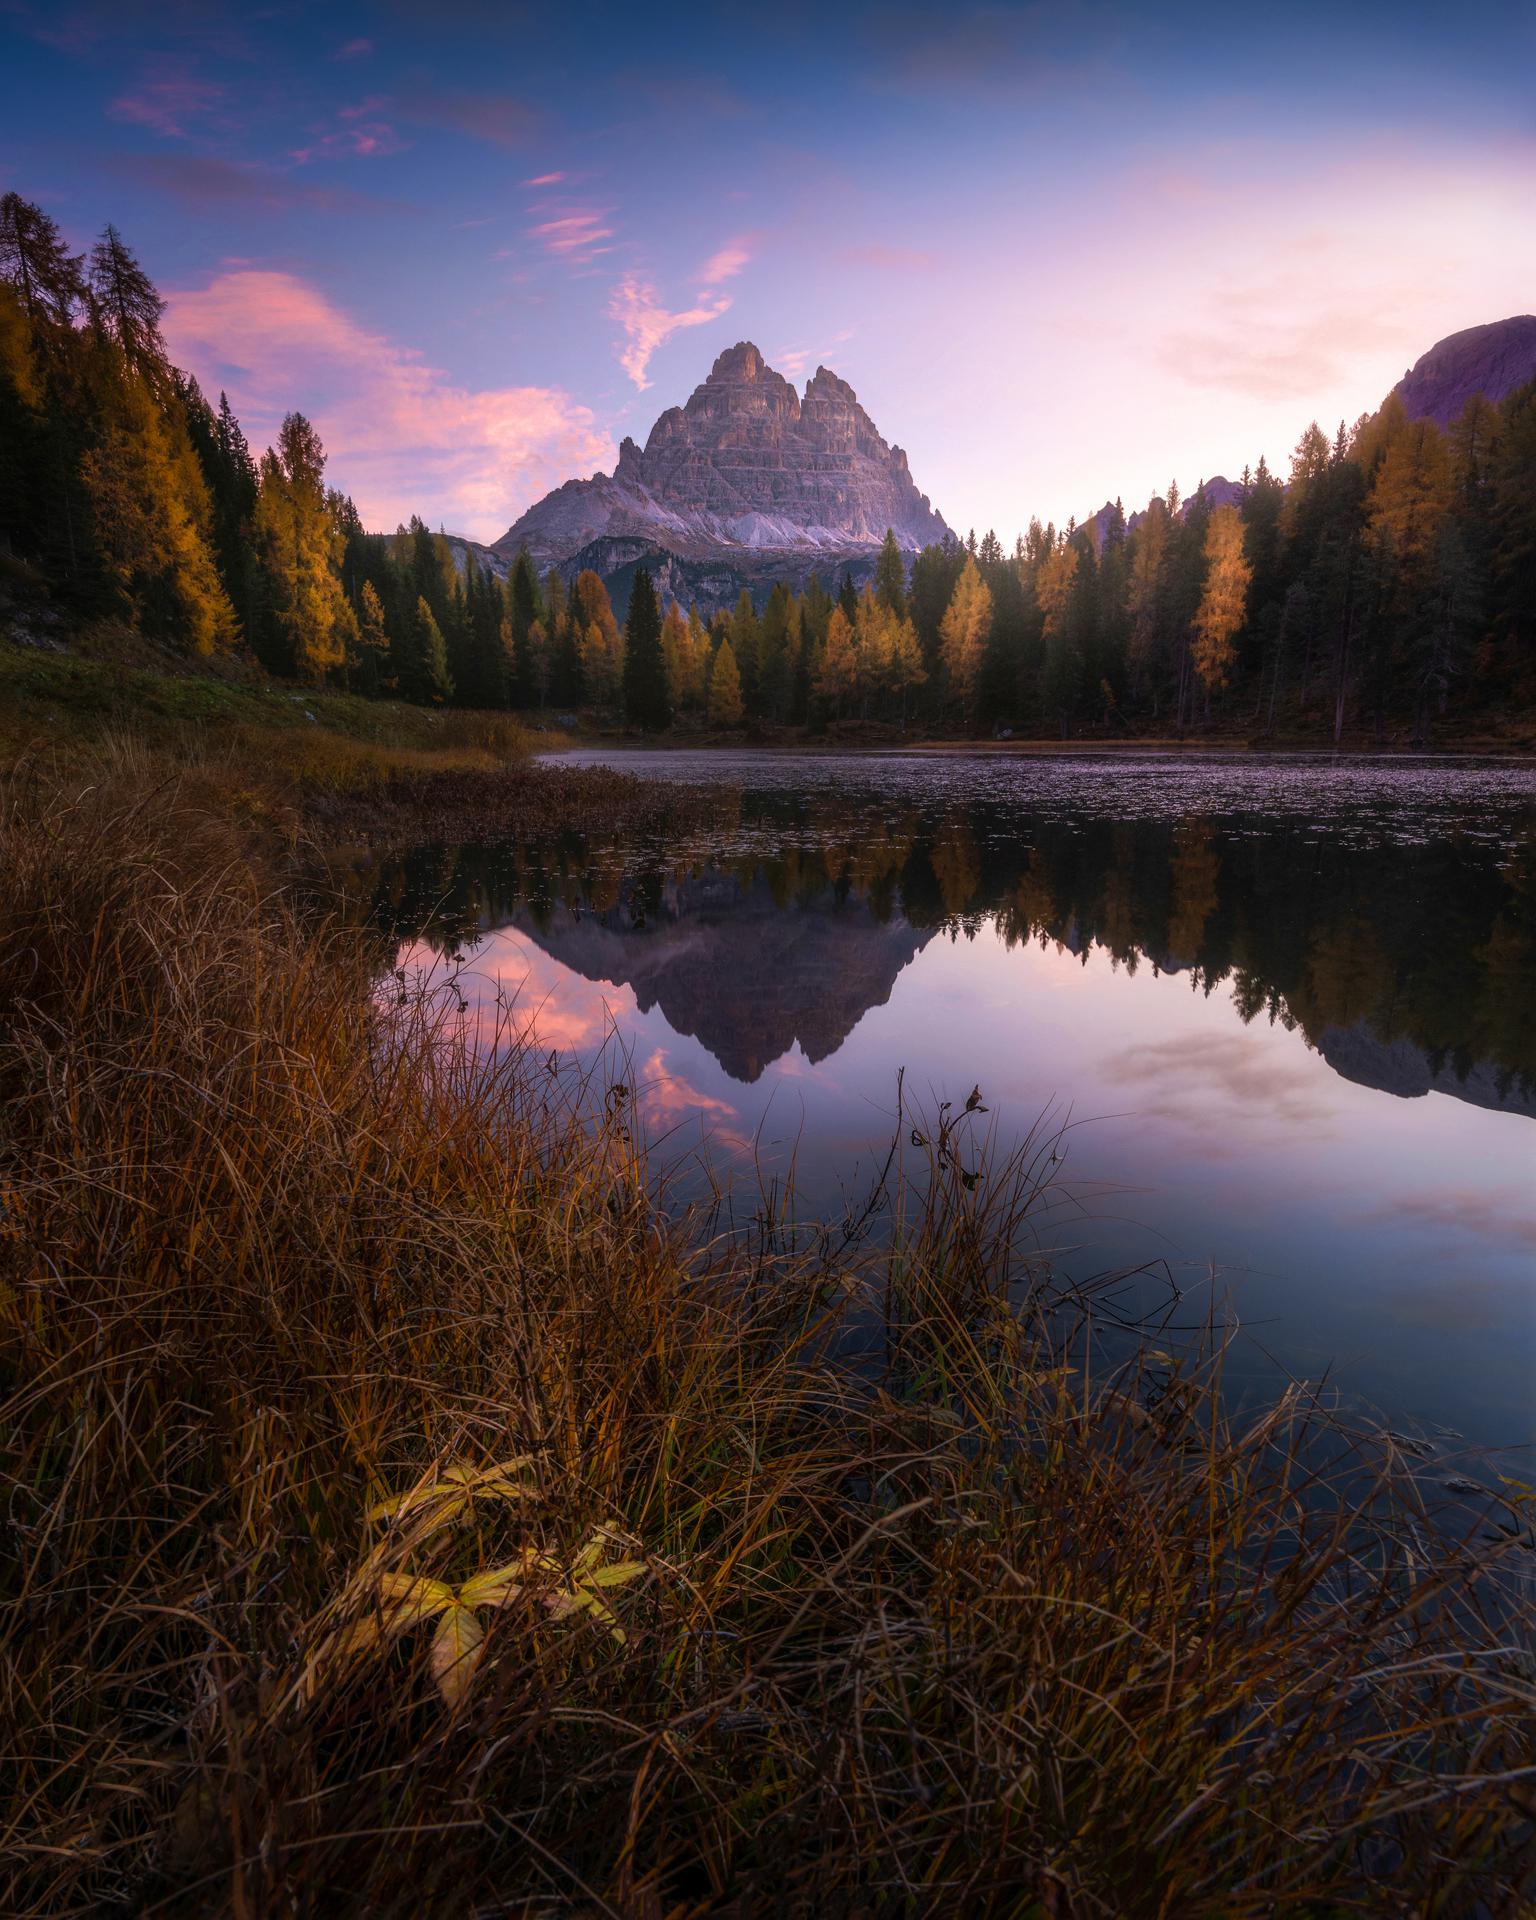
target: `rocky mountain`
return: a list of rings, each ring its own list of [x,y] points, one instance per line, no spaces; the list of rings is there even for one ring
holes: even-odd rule
[[[491,549],[506,564],[525,546],[538,567],[574,568],[579,556],[605,574],[649,551],[745,580],[804,577],[816,565],[828,576],[853,559],[874,554],[889,526],[908,552],[947,536],[948,527],[913,481],[903,449],[886,443],[847,382],[820,366],[802,396],[745,341],[722,353],[685,405],[661,413],[642,448],[626,436],[615,472],[567,482],[530,508]]]
[[[935,928],[915,928],[898,916],[880,921],[865,900],[840,897],[834,887],[783,908],[761,875],[746,885],[730,874],[707,870],[668,887],[640,913],[630,897],[603,913],[538,919],[523,910],[513,922],[541,947],[584,979],[630,985],[642,1013],[657,1005],[674,1031],[697,1038],[733,1080],[750,1085],[797,1043],[812,1064],[834,1055],[869,1008],[886,1003],[898,976],[934,935]]]
[[[1461,412],[1470,398],[1479,393],[1495,403],[1536,377],[1536,315],[1523,315],[1457,332],[1436,343],[1406,373],[1395,389],[1411,418],[1429,418],[1442,428],[1448,426]]]

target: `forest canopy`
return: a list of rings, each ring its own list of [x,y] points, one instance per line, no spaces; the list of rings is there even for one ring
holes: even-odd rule
[[[1281,477],[1262,459],[1233,487],[1157,496],[1129,517],[1120,502],[1063,529],[1034,520],[1008,552],[993,532],[904,554],[890,533],[861,591],[850,572],[713,609],[664,605],[647,573],[635,578],[623,627],[596,572],[539,574],[525,551],[503,572],[416,518],[389,534],[366,532],[351,499],[328,483],[321,436],[300,411],[287,415],[272,447],[256,457],[223,393],[214,404],[169,358],[159,325],[164,305],[140,263],[110,224],[87,254],[73,254],[44,210],[10,192],[0,199],[0,554],[82,619],[118,620],[190,658],[241,651],[278,677],[433,705],[585,708],[641,726],[822,726],[856,722],[968,734],[1010,731],[1065,738],[1161,733],[1216,723],[1262,736],[1290,732],[1428,739],[1437,720],[1536,707],[1536,382],[1495,404],[1475,395],[1448,431],[1408,416],[1399,397],[1332,436],[1309,424]]]

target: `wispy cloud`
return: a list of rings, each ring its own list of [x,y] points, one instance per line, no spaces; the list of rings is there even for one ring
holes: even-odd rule
[[[337,48],[334,58],[340,61],[350,61],[365,58],[374,52],[374,43],[366,38],[355,38],[347,41]]]
[[[746,240],[732,240],[721,248],[706,261],[699,274],[701,286],[714,286],[740,273],[750,262],[753,256]]]
[[[285,271],[250,269],[224,272],[204,287],[170,293],[163,328],[173,355],[215,390],[226,388],[257,443],[274,433],[285,411],[297,406],[312,415],[330,453],[332,478],[353,496],[367,525],[390,528],[413,512],[479,537],[494,538],[529,502],[573,473],[612,463],[611,441],[597,430],[591,412],[557,388],[523,386],[474,391],[456,384],[416,352],[362,326],[311,284]]]
[[[184,138],[196,125],[221,109],[227,94],[222,84],[198,78],[186,65],[170,63],[150,67],[133,89],[115,98],[108,107],[112,117],[123,122],[144,126],[165,137]]]
[[[543,187],[560,183],[566,181],[567,175],[562,171],[553,171],[534,176],[522,182],[525,187]]]
[[[541,208],[534,211],[546,213],[548,217],[537,221],[527,229],[530,238],[545,250],[560,257],[583,263],[611,250],[607,243],[616,238],[616,230],[606,223],[612,212],[610,208],[569,206],[559,209]]]
[[[646,371],[653,355],[675,331],[709,323],[721,317],[733,304],[728,294],[700,292],[698,306],[680,311],[670,311],[662,304],[652,283],[635,274],[626,274],[612,291],[608,312],[622,327],[626,342],[619,354],[620,365],[641,392],[651,385]]]
[[[306,146],[293,150],[291,157],[300,165],[322,158],[353,157],[381,157],[402,151],[407,144],[388,120],[381,117],[380,110],[388,103],[377,96],[338,110],[338,119],[344,124],[337,129],[321,133]]]

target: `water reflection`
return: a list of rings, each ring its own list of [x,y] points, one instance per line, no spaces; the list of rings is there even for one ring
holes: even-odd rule
[[[1377,1403],[1503,1443],[1534,1433],[1531,1174],[1536,1165],[1536,822],[1501,793],[1487,812],[1470,797],[1416,833],[1400,779],[1376,820],[1357,780],[1345,812],[1217,806],[1197,780],[1194,805],[1110,812],[1103,792],[956,795],[954,776],[856,785],[856,766],[843,787],[743,786],[716,831],[684,846],[579,837],[414,851],[381,876],[374,910],[415,961],[456,956],[489,1032],[495,995],[511,993],[542,1044],[584,1059],[617,1034],[653,1130],[777,1172],[792,1156],[808,1204],[828,1207],[857,1186],[888,1134],[897,1066],[919,1096],[959,1098],[979,1079],[1003,1131],[1021,1133],[1047,1108],[1076,1122],[1067,1169],[1076,1210],[1056,1210],[1045,1227],[1054,1256],[1085,1271],[1163,1255],[1187,1278],[1216,1268],[1242,1319],[1289,1368],[1315,1378],[1328,1367]]]

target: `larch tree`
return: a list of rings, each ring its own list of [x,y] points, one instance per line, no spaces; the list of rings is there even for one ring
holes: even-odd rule
[[[111,347],[94,380],[99,423],[95,443],[81,460],[81,473],[91,505],[96,545],[101,563],[127,609],[145,630],[174,641],[203,657],[231,646],[238,635],[234,615],[210,546],[211,506],[207,487],[178,408],[168,414],[146,380]]]
[[[301,413],[286,416],[275,447],[262,459],[254,532],[265,578],[268,609],[290,668],[296,677],[316,683],[344,662],[350,615],[339,570],[345,542],[336,524],[324,486],[325,454],[316,430]],[[424,676],[417,697],[443,698],[418,653],[417,663]]]
[[[977,692],[992,618],[992,596],[973,557],[966,560],[941,625],[942,660],[950,691],[959,704],[966,726],[974,724]]]
[[[858,682],[858,663],[854,640],[854,630],[840,602],[831,613],[814,684],[815,693],[831,706],[835,717],[840,718],[844,701],[855,693]]]
[[[889,684],[899,700],[901,724],[906,727],[909,695],[927,680],[921,645],[913,621],[905,616],[893,623],[888,670]]]
[[[1211,513],[1205,537],[1206,579],[1195,619],[1192,658],[1209,703],[1209,695],[1226,685],[1236,658],[1235,637],[1245,622],[1252,569],[1245,552],[1243,522],[1236,506],[1222,504]]]
[[[733,647],[728,637],[721,642],[709,670],[707,716],[710,726],[732,727],[740,723],[744,712],[740,675]]]
[[[130,368],[159,392],[169,383],[168,359],[159,327],[165,304],[147,275],[114,226],[109,224],[92,250],[89,261],[88,283],[96,325],[116,346]]]

